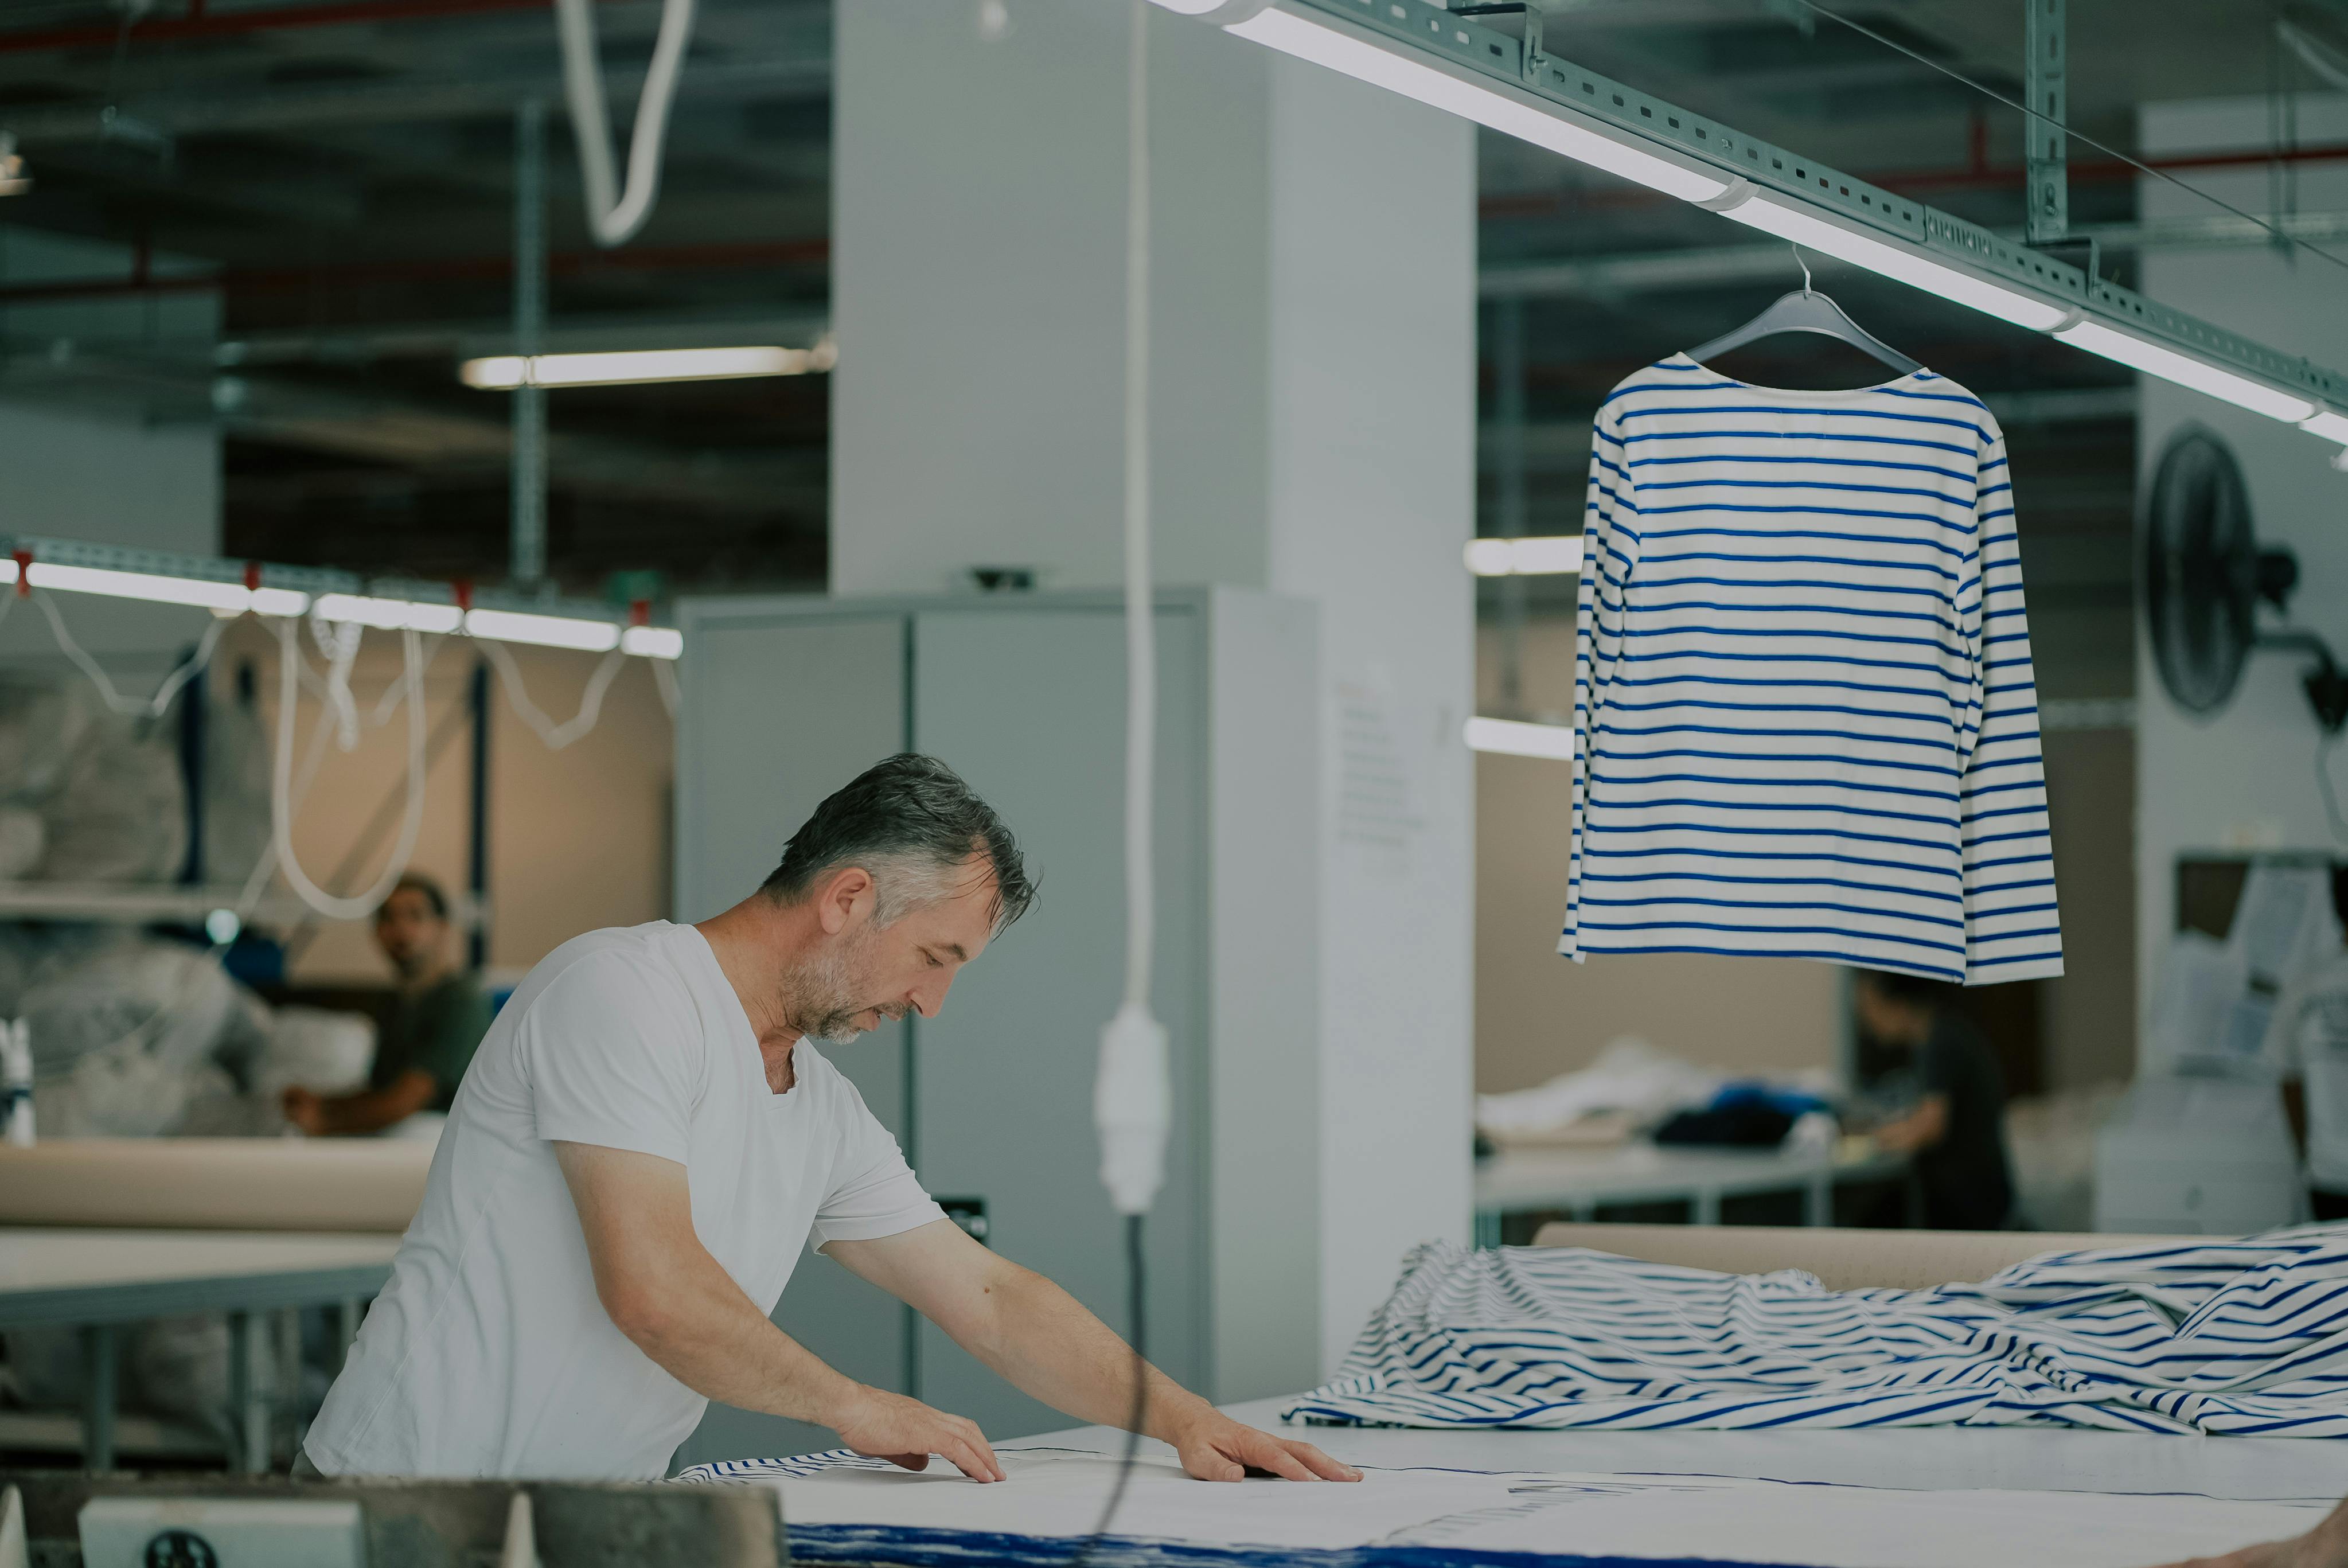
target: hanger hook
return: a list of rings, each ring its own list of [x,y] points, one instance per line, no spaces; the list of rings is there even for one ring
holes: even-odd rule
[[[1810,269],[1798,246],[1788,243],[1802,272],[1804,280],[1802,289],[1803,294],[1807,296],[1812,293],[1812,282]]]

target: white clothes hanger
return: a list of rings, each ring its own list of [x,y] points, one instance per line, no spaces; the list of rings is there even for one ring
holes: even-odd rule
[[[1812,289],[1810,270],[1797,245],[1793,251],[1805,277],[1802,289],[1780,297],[1753,320],[1714,340],[1684,352],[1699,364],[1766,336],[1789,332],[1808,332],[1841,340],[1905,375],[1922,369],[1920,364],[1871,335],[1849,317],[1829,297]]]

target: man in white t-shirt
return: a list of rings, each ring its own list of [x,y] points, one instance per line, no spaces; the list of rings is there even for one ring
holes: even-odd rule
[[[2285,1078],[2285,1097],[2295,1124],[2302,1124],[2313,1217],[2319,1221],[2348,1220],[2348,947],[2337,946],[2293,976],[2284,987],[2270,1025],[2264,1054]],[[2331,901],[2343,930],[2348,930],[2348,865],[2334,864],[2330,871]]]
[[[1083,1422],[1117,1423],[1130,1415],[1133,1358],[1114,1333],[1055,1284],[983,1248],[942,1215],[854,1088],[808,1042],[846,1040],[910,1011],[934,1016],[958,971],[1025,910],[1033,893],[1011,833],[942,763],[909,754],[881,762],[819,806],[759,892],[710,921],[598,931],[564,944],[532,970],[489,1030],[450,1110],[419,1212],[304,1445],[307,1465],[329,1475],[658,1479],[711,1399],[829,1427],[853,1449],[921,1470],[937,1454],[976,1480],[1002,1480],[1003,1470],[974,1423],[838,1374],[768,1319],[810,1233],[834,1261],[911,1305],[1010,1382]],[[1249,1466],[1298,1480],[1359,1478],[1312,1447],[1241,1426],[1153,1370],[1148,1426],[1201,1480],[1238,1480]]]

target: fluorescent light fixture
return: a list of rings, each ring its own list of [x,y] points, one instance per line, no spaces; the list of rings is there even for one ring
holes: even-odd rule
[[[1465,546],[1466,565],[1474,575],[1486,576],[1576,573],[1581,570],[1585,540],[1580,535],[1512,538],[1478,538]]]
[[[1574,732],[1571,726],[1531,723],[1478,717],[1467,719],[1463,737],[1471,750],[1564,761],[1571,760],[1575,751]]]
[[[2284,422],[2310,421],[2318,410],[2312,401],[2275,388],[2096,321],[2082,319],[2054,333],[2058,339],[2153,376]]]
[[[2066,308],[1931,259],[1914,251],[1832,222],[1766,193],[1758,192],[1720,211],[1730,219],[2031,330],[2044,331],[2059,326],[2070,313]]]
[[[620,645],[622,628],[613,623],[560,616],[475,608],[465,614],[464,628],[470,635],[494,640],[592,652],[606,652]]]
[[[630,626],[623,631],[621,641],[622,649],[632,655],[674,660],[681,656],[683,646],[682,633],[676,629],[653,626]]]
[[[31,587],[208,609],[230,617],[248,611],[267,615],[296,615],[308,607],[309,596],[297,591],[273,588],[249,589],[238,583],[34,562],[27,570]],[[0,583],[15,583],[20,573],[16,562],[0,562]]]
[[[386,631],[411,629],[425,633],[444,634],[456,632],[463,622],[464,612],[455,605],[331,593],[319,597],[315,613],[329,622],[353,623]]]
[[[600,386],[801,375],[831,368],[837,360],[829,339],[807,350],[769,346],[492,356],[464,361],[459,370],[465,384],[481,389],[514,389],[523,386],[559,387]]]
[[[2316,436],[2348,446],[2348,416],[2327,408],[2301,422],[2300,428]]]
[[[1729,181],[1694,164],[1636,147],[1563,117],[1571,111],[1544,108],[1498,87],[1462,78],[1313,17],[1274,8],[1227,27],[1225,31],[1389,90],[1682,200],[1702,202],[1726,192]]]

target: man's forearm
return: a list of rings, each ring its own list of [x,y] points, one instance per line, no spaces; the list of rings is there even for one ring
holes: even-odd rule
[[[854,1395],[858,1386],[798,1344],[760,1312],[712,1259],[706,1268],[642,1289],[632,1297],[605,1303],[616,1326],[653,1360],[695,1392],[726,1404],[823,1426],[837,1426],[841,1405]]]
[[[1031,1271],[1013,1266],[1004,1270],[969,1325],[942,1324],[966,1348],[1022,1391],[1080,1420],[1124,1429],[1132,1421],[1135,1357],[1128,1344],[1056,1284]],[[1171,1442],[1182,1423],[1213,1410],[1209,1403],[1153,1367],[1149,1367],[1144,1434]]]

